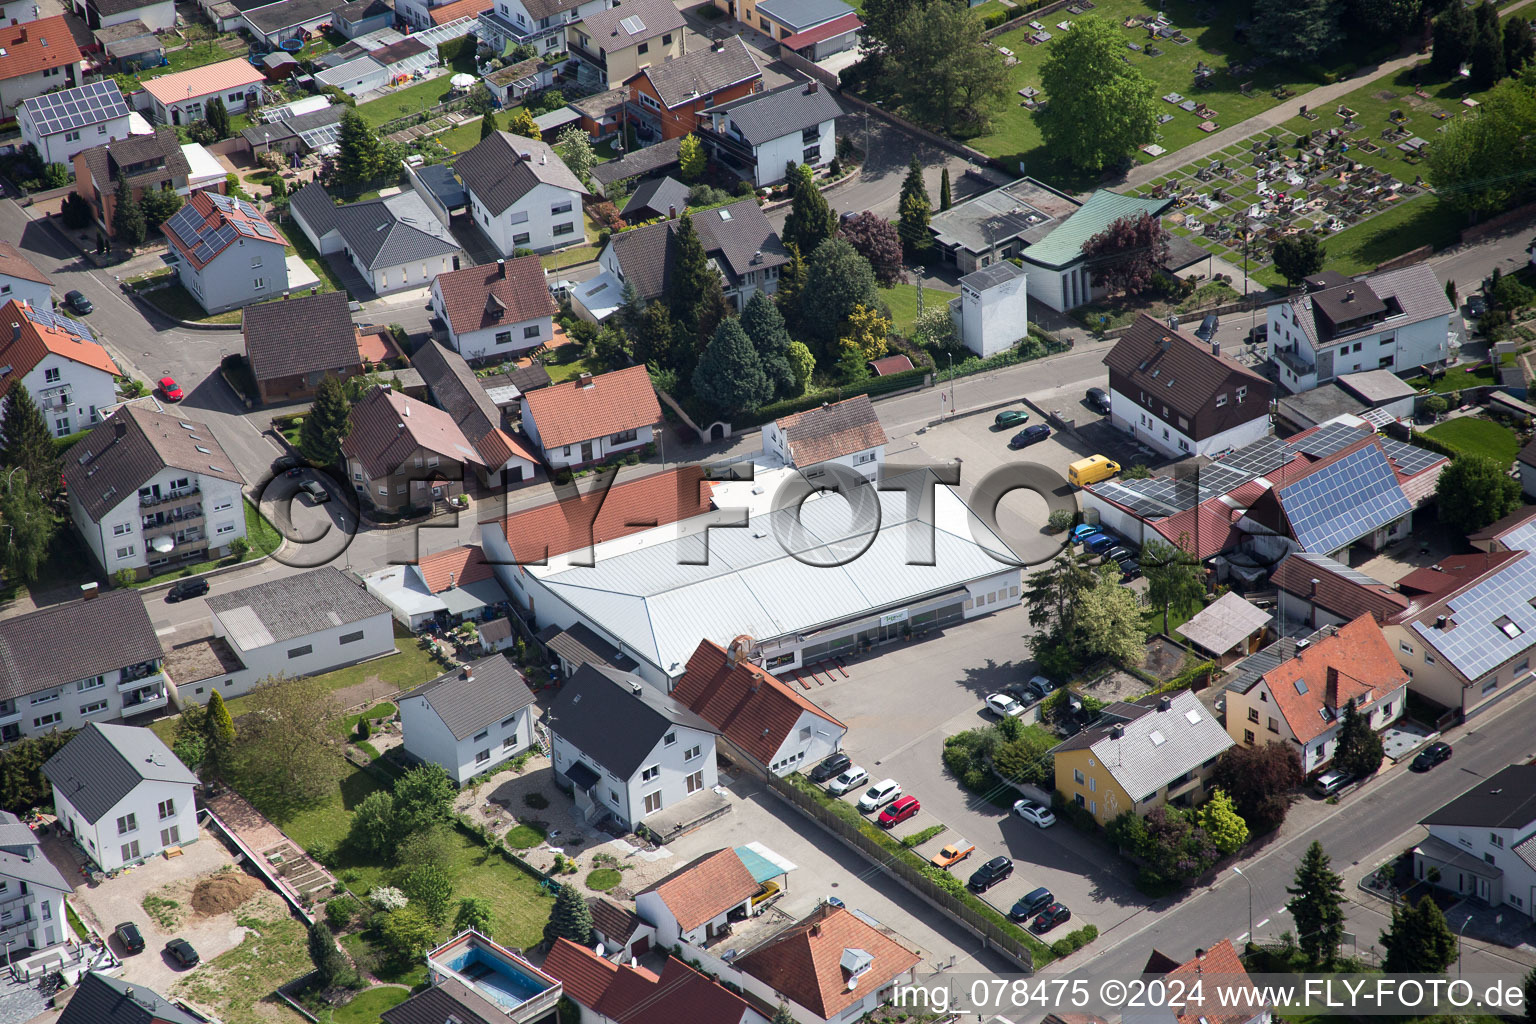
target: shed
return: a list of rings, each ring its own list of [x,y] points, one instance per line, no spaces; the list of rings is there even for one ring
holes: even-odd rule
[[[1228,592],[1173,631],[1211,656],[1220,666],[1258,651],[1268,630],[1272,614],[1254,606],[1236,593]]]

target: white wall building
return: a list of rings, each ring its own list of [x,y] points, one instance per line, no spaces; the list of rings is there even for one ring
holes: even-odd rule
[[[175,256],[180,282],[209,314],[224,312],[285,294],[287,288],[286,243],[252,203],[215,192],[197,191],[161,228]]]
[[[553,340],[553,315],[559,310],[546,284],[542,265],[537,257],[527,256],[441,274],[432,280],[431,303],[433,311],[447,327],[449,345],[467,360],[514,358]]]
[[[499,53],[509,45],[532,44],[541,55],[564,50],[566,45],[566,26],[614,5],[611,0],[496,0],[492,8],[480,13],[476,30],[477,39]],[[434,5],[428,0],[398,0],[395,13],[412,25],[430,24],[429,9]]]
[[[113,26],[135,20],[140,21],[152,31],[158,33],[172,30],[175,26],[176,14],[173,0],[115,0],[74,0],[73,6],[76,13],[93,29]]]
[[[761,886],[734,849],[725,849],[702,855],[636,895],[636,913],[656,930],[657,945],[667,947],[682,942],[701,946],[726,930],[731,913],[748,907]]]
[[[232,115],[245,112],[249,103],[258,99],[265,80],[263,73],[242,57],[181,72],[151,78],[143,83],[143,98],[151,119],[159,124],[184,125],[205,118],[205,107],[215,99],[221,99],[228,113]]]
[[[501,654],[494,654],[451,671],[413,689],[399,699],[404,749],[417,761],[441,765],[450,777],[461,785],[528,750],[533,743],[534,696],[511,661]]]
[[[43,773],[53,787],[59,823],[76,839],[101,870],[108,871],[145,860],[170,847],[195,842],[199,836],[194,793],[199,781],[150,729],[92,722],[43,764]]]
[[[654,425],[661,420],[660,406],[645,366],[634,366],[598,375],[582,374],[575,379],[521,395],[522,427],[551,467],[558,468],[601,462],[614,455],[650,444],[654,436]]]
[[[132,134],[132,112],[113,79],[107,78],[78,87],[27,99],[15,111],[23,142],[35,146],[44,163],[72,164],[73,155],[92,146],[115,142]]]
[[[1028,333],[1028,297],[1026,272],[1010,262],[1001,261],[960,279],[961,295],[949,301],[949,311],[958,337],[967,349],[984,358],[1009,349]]]
[[[337,207],[322,185],[313,182],[292,195],[290,216],[321,254],[343,253],[378,296],[410,288],[421,288],[454,268],[462,252],[447,228],[414,191]]]
[[[121,372],[89,328],[72,319],[54,313],[49,307],[24,306],[14,299],[0,309],[0,396],[19,382],[26,387],[55,437],[65,437],[100,422],[100,410],[116,402],[115,377]]]
[[[47,856],[33,830],[9,811],[0,811],[0,942],[10,951],[21,953],[29,949],[39,950],[71,938],[64,903],[74,889]]]
[[[828,467],[834,465],[853,472],[872,482],[877,480],[885,459],[885,448],[888,440],[868,396],[861,395],[835,403],[792,414],[766,424],[761,430],[764,456],[780,465],[798,467],[805,479],[823,487],[834,487],[838,484],[829,474]]]
[[[12,243],[0,239],[0,306],[13,300],[23,305],[47,311],[52,308],[52,280],[29,261],[25,255]]]
[[[8,24],[0,25],[0,50],[6,55],[0,61],[0,116],[9,116],[24,100],[63,88],[74,88],[84,80],[84,59],[70,31],[70,25],[61,14],[17,24],[15,15]],[[36,17],[38,8],[32,6],[27,17]]]
[[[1476,784],[1420,821],[1430,833],[1414,847],[1414,878],[1497,908],[1509,906],[1528,917],[1536,917],[1536,867],[1530,863],[1529,838],[1536,830],[1536,765],[1515,764]],[[1438,869],[1438,881],[1430,876],[1431,869]]]
[[[804,165],[814,168],[828,164],[836,155],[835,119],[845,112],[835,94],[814,80],[797,82],[705,109],[701,114],[710,129],[702,135],[718,160],[760,188],[784,181],[790,165]]]
[[[518,248],[539,252],[585,242],[582,202],[587,190],[548,143],[498,131],[458,158],[453,167],[468,192],[470,216],[502,256],[512,257]]]

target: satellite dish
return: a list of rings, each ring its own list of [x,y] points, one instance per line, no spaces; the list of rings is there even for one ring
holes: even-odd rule
[[[153,539],[150,543],[150,547],[158,553],[169,553],[175,548],[175,542],[172,536],[168,535],[163,535]]]
[[[857,988],[858,982],[858,976],[853,976],[848,979],[847,986],[847,991],[853,991]]]
[[[605,956],[605,949],[604,944],[600,943],[595,948],[595,952],[598,957],[601,958]]]

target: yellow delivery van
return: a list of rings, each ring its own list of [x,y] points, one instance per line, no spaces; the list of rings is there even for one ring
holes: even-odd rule
[[[1110,478],[1117,474],[1121,468],[1119,464],[1102,455],[1095,455],[1070,464],[1068,474],[1069,481],[1073,486],[1081,487]]]

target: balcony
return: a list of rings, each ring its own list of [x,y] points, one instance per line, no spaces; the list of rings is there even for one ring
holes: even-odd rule
[[[16,722],[20,720],[22,716],[22,711],[20,707],[13,704],[7,709],[0,707],[0,726]]]
[[[123,703],[122,712],[125,717],[160,708],[166,705],[168,698],[167,689],[161,684],[138,690],[126,696]]]
[[[1298,351],[1290,347],[1280,348],[1271,346],[1271,358],[1289,369],[1294,374],[1301,377],[1311,376],[1315,371],[1315,366],[1301,358]]]
[[[161,664],[157,661],[153,661],[125,667],[121,671],[119,687],[121,689],[123,685],[153,676],[161,674],[163,670]]]
[[[587,64],[606,72],[607,68],[606,59],[581,46],[572,40],[567,40],[567,49],[570,55],[578,58]]]
[[[198,511],[185,513],[181,509],[173,514],[166,514],[159,516],[147,516],[142,519],[143,536],[146,541],[161,536],[192,528],[202,527],[205,523],[205,517],[198,506],[194,506]]]
[[[727,132],[716,131],[707,124],[700,124],[699,133],[703,140],[714,145],[728,154],[746,162],[750,166],[756,161],[753,147],[743,139]]]
[[[122,693],[143,689],[150,685],[159,685],[161,672],[158,668],[150,672],[130,676],[126,674],[117,686],[117,692]],[[153,683],[146,683],[146,680],[153,680]]]
[[[141,494],[139,500],[141,508],[158,507],[174,501],[178,501],[191,495],[200,494],[200,487],[194,485],[188,488],[166,492],[159,494]]]

